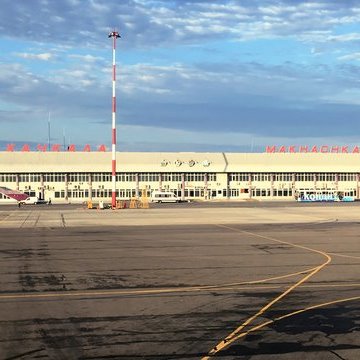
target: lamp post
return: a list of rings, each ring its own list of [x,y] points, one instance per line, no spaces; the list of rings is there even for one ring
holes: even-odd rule
[[[116,61],[115,63],[116,42],[117,38],[120,38],[119,32],[113,31],[108,34],[108,38],[113,38],[113,51],[112,74],[112,209],[116,208],[116,98],[115,94],[116,88]]]

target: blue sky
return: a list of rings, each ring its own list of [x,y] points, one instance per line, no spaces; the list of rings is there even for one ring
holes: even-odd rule
[[[117,127],[119,151],[263,151],[265,145],[319,145],[324,144],[347,145],[360,144],[360,3],[356,1],[317,0],[312,1],[244,0],[42,0],[1,0],[0,20],[0,151],[6,143],[30,144],[47,143],[49,112],[51,127],[51,143],[62,143],[65,134],[66,143],[99,145],[111,143],[112,45],[106,34],[115,27],[122,35],[117,44]]]

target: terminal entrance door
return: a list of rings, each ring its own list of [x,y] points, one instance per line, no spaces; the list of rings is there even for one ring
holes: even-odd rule
[[[219,199],[224,198],[226,198],[227,194],[227,190],[225,189],[217,189],[219,190],[215,190],[214,193],[215,196],[212,196],[217,198]]]

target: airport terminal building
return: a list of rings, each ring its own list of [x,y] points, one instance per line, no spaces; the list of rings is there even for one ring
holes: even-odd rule
[[[118,199],[128,199],[140,196],[145,191],[149,197],[153,190],[172,191],[184,200],[227,200],[293,200],[301,191],[318,191],[324,193],[339,192],[359,199],[360,153],[304,152],[283,152],[271,151],[262,153],[236,153],[148,152],[117,152],[117,173],[116,186]],[[59,202],[79,203],[90,199],[94,201],[102,200],[109,201],[111,197],[111,152],[84,151],[80,152],[64,151],[1,151],[0,156],[0,186],[25,192],[32,196]],[[4,200],[4,195],[0,195],[0,200]]]

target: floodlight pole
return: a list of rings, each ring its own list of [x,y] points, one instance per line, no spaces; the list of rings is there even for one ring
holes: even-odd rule
[[[115,55],[116,49],[116,39],[121,37],[117,31],[113,31],[108,34],[108,38],[113,38],[113,52],[112,75],[112,209],[116,208],[116,98],[115,94],[116,90],[116,64],[115,59],[116,59]]]

